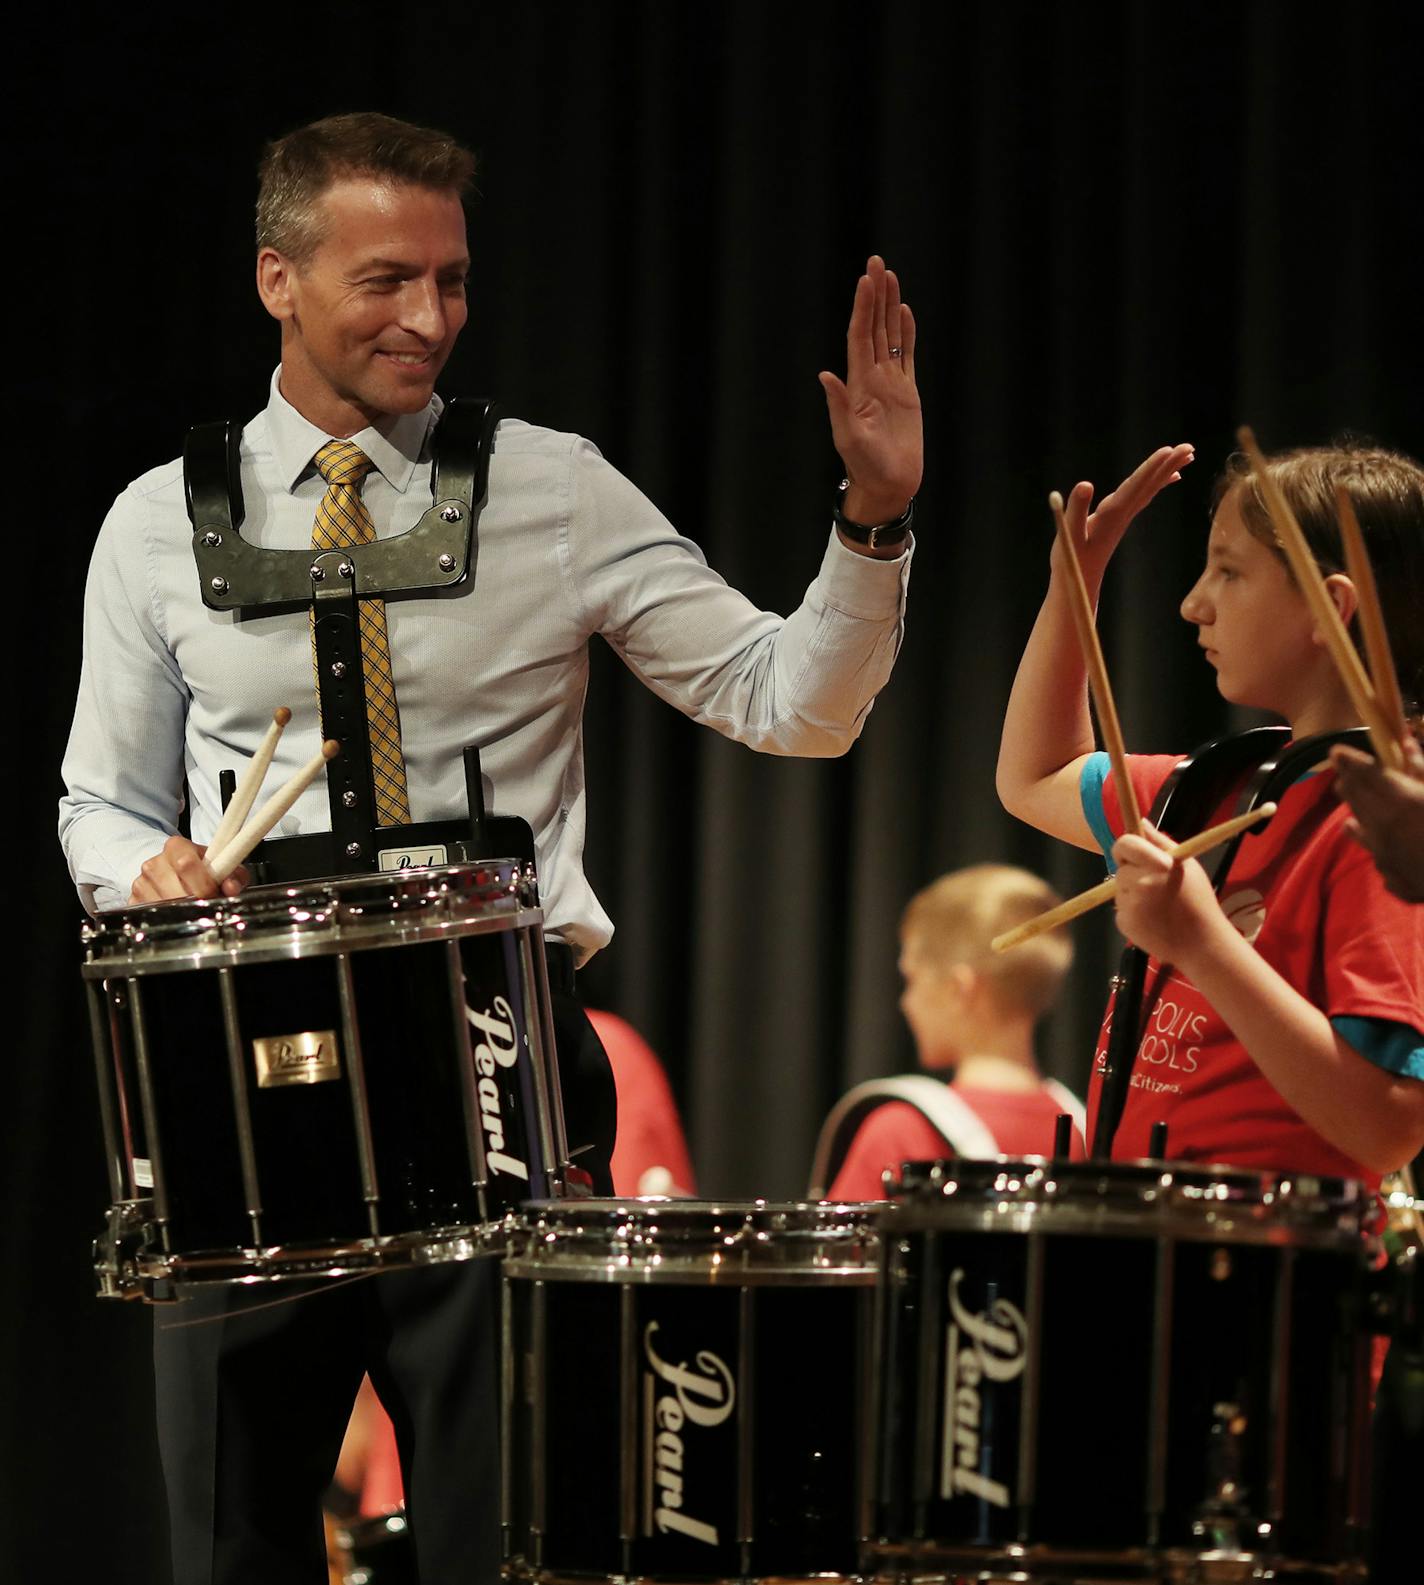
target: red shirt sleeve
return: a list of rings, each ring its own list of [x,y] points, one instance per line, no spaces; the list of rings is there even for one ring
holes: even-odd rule
[[[1172,772],[1182,761],[1181,755],[1128,755],[1127,764],[1140,812],[1145,818],[1149,815],[1158,794]],[[1125,827],[1118,790],[1114,773],[1109,769],[1102,782],[1102,809],[1115,837],[1123,834]]]

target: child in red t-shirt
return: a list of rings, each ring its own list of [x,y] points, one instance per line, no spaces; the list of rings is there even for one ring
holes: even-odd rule
[[[1081,1103],[1061,1087],[1041,1079],[1034,1054],[1034,1027],[1053,1005],[1072,958],[1071,942],[1061,934],[1039,937],[1014,956],[993,956],[991,939],[1057,904],[1059,897],[1038,877],[1010,865],[981,864],[947,874],[917,894],[906,907],[900,926],[901,1009],[914,1039],[920,1068],[943,1077],[968,1114],[968,1136],[982,1134],[988,1142],[980,1154],[1050,1155],[1058,1116],[1065,1111],[1081,1115]],[[906,1161],[933,1159],[956,1153],[954,1140],[946,1137],[917,1105],[903,1099],[878,1100],[871,1085],[851,1092],[847,1124],[867,1105],[874,1105],[836,1163],[836,1142],[824,1135],[826,1162],[814,1171],[831,1177],[829,1199],[866,1200],[883,1196],[882,1173]]]
[[[1059,548],[1054,545],[1048,594],[1024,654],[1006,715],[998,772],[999,792],[1010,813],[1082,847],[1105,847],[1118,867],[1117,921],[1130,941],[1174,967],[1139,1049],[1114,1156],[1144,1155],[1152,1122],[1169,1122],[1169,1155],[1283,1170],[1345,1174],[1371,1180],[1413,1158],[1424,1139],[1424,915],[1390,894],[1352,830],[1329,768],[1309,775],[1286,793],[1267,828],[1244,839],[1219,902],[1199,863],[1172,861],[1160,832],[1125,837],[1106,756],[1095,755],[1084,668],[1076,642]],[[1218,493],[1205,570],[1182,604],[1227,700],[1282,715],[1297,739],[1360,724],[1278,546],[1246,460],[1233,458]],[[1377,450],[1343,447],[1289,453],[1268,462],[1305,532],[1342,618],[1352,620],[1357,597],[1342,567],[1334,498],[1337,484],[1349,490],[1375,567],[1403,693],[1417,710],[1424,663],[1424,471],[1410,460]],[[1189,445],[1156,451],[1091,514],[1092,486],[1079,483],[1068,500],[1065,518],[1095,597],[1109,558],[1134,516],[1193,459]],[[1140,807],[1147,809],[1176,759],[1132,756],[1129,765]]]

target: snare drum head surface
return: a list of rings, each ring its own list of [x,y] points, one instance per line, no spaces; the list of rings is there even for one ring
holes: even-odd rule
[[[1225,1165],[1152,1161],[1106,1162],[1001,1157],[993,1160],[942,1160],[903,1163],[885,1225],[899,1229],[921,1226],[1026,1232],[1036,1228],[1046,1232],[1141,1236],[1147,1234],[1284,1243],[1355,1244],[1374,1202],[1362,1185],[1351,1180],[1275,1174]]]
[[[513,858],[248,888],[236,898],[186,899],[108,912],[84,925],[85,978],[170,972],[278,957],[290,958],[429,940],[507,926],[512,916],[522,923],[538,920],[536,883],[532,870]]]

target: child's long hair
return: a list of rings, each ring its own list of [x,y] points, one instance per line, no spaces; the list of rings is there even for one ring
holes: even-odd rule
[[[1417,720],[1424,702],[1424,469],[1409,457],[1348,438],[1330,446],[1298,449],[1267,458],[1267,465],[1294,512],[1319,567],[1326,575],[1345,571],[1335,492],[1342,485],[1352,500],[1376,579],[1380,602],[1406,710]],[[1285,560],[1250,461],[1240,453],[1231,456],[1214,493],[1213,510],[1230,490],[1240,485],[1239,508],[1248,531]],[[1360,645],[1357,623],[1351,623],[1352,638]]]

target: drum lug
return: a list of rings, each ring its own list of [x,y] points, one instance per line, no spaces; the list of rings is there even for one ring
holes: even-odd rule
[[[94,1264],[99,1297],[159,1301],[165,1296],[155,1292],[153,1279],[143,1273],[140,1262],[144,1251],[154,1247],[155,1230],[151,1221],[152,1200],[126,1200],[110,1206],[106,1213],[105,1228],[93,1245]]]

